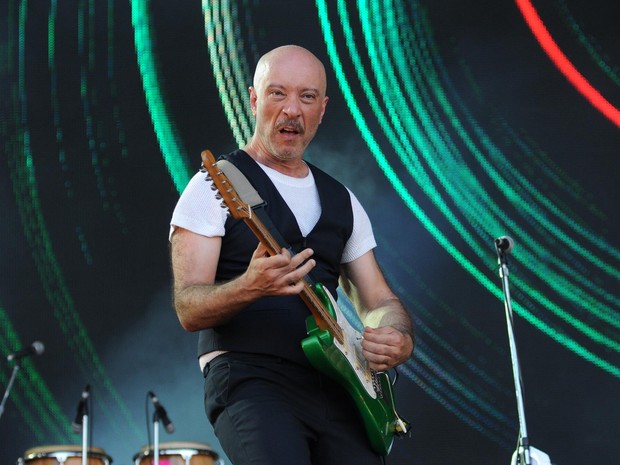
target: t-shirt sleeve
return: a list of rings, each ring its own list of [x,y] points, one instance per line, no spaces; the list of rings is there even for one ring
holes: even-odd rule
[[[181,195],[173,212],[170,224],[169,238],[171,238],[175,228],[180,227],[191,231],[198,234],[210,237],[223,236],[225,232],[224,226],[227,218],[227,209],[223,207],[220,200],[216,198],[216,192],[211,189],[213,182],[207,177],[207,173],[199,172],[193,176]]]
[[[341,260],[341,263],[348,263],[360,257],[370,250],[376,247],[376,242],[369,217],[361,204],[354,194],[349,190],[351,200],[351,204],[353,212],[353,228],[352,233],[345,246]]]

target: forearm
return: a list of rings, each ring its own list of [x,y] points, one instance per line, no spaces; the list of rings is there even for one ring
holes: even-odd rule
[[[404,362],[412,356],[415,342],[411,320],[406,310],[397,298],[391,298],[383,302],[380,306],[365,313],[362,320],[365,326],[362,345],[365,357],[369,360],[371,368],[379,371],[383,371],[394,367]]]
[[[195,331],[223,324],[249,304],[257,299],[258,295],[247,288],[244,283],[243,275],[231,281],[219,284],[198,284],[174,291],[174,304],[180,323],[186,331]]]
[[[303,288],[305,275],[314,267],[316,262],[310,258],[313,251],[306,248],[294,256],[284,249],[278,254],[269,257],[264,245],[258,243],[245,272],[233,280],[222,283],[215,282],[222,238],[201,236],[181,228],[172,235],[171,260],[174,282],[174,305],[180,322],[184,329],[193,331],[224,324],[251,303],[265,296],[279,296],[299,294]]]
[[[405,334],[410,335],[413,341],[414,336],[413,332],[413,328],[410,316],[398,298],[395,296],[385,300],[376,308],[365,311],[361,318],[364,325],[374,328],[390,326]]]
[[[397,354],[390,361],[402,361],[410,356],[414,346],[414,335],[411,319],[408,312],[400,300],[390,288],[384,278],[371,251],[352,262],[342,266],[340,284],[356,309],[361,320],[366,328],[381,328],[378,332],[384,334],[393,333],[394,338],[389,337],[387,342],[395,347]],[[380,343],[387,341],[380,337],[375,340]],[[377,345],[376,350],[382,350]],[[367,329],[366,333],[371,332]]]

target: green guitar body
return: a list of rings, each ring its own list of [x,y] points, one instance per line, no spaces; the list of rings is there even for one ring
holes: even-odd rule
[[[312,288],[338,323],[345,331],[345,343],[341,347],[327,329],[323,330],[318,327],[313,316],[309,316],[306,321],[308,337],[302,340],[302,348],[310,363],[321,372],[339,382],[353,398],[360,413],[373,450],[383,457],[390,452],[394,439],[397,417],[395,410],[391,383],[386,373],[370,373],[361,354],[361,333],[354,329],[323,286],[317,283]],[[372,386],[372,393],[368,392],[369,382]]]

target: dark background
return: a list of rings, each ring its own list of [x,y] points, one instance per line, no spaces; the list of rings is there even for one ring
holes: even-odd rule
[[[395,442],[388,464],[508,464],[518,438],[518,420],[505,316],[493,239],[507,233],[516,243],[509,262],[516,335],[524,384],[529,441],[559,465],[619,462],[618,432],[620,413],[618,188],[619,124],[605,117],[578,92],[546,56],[514,2],[409,1],[375,2],[374,18],[392,6],[402,31],[417,31],[402,42],[428,61],[407,63],[410,72],[420,72],[420,88],[401,83],[405,97],[421,96],[432,125],[453,154],[414,142],[403,152],[393,145],[368,101],[348,55],[335,1],[327,12],[351,92],[368,129],[357,126],[320,22],[318,3],[254,0],[220,2],[178,1],[125,2],[109,0],[1,1],[0,6],[0,127],[3,161],[0,165],[0,348],[4,356],[39,339],[46,344],[44,355],[24,360],[0,423],[0,459],[12,464],[31,447],[82,443],[71,427],[83,387],[91,385],[91,444],[104,449],[117,464],[127,464],[152,437],[152,410],[145,393],[155,391],[177,428],[171,436],[161,430],[160,441],[199,441],[220,450],[202,408],[202,378],[195,360],[196,336],[182,331],[171,304],[168,240],[169,219],[184,182],[199,166],[201,149],[224,153],[241,145],[219,93],[231,91],[235,79],[217,77],[214,64],[227,58],[232,46],[241,52],[231,63],[249,70],[240,86],[247,89],[257,57],[276,46],[295,42],[312,50],[326,65],[330,100],[325,118],[307,158],[345,182],[363,202],[372,220],[379,245],[376,253],[392,285],[406,303],[417,327],[418,344],[414,358],[403,367],[396,389],[398,411],[413,424],[412,437]],[[620,104],[620,43],[617,30],[618,2],[564,0],[533,3],[559,47],[591,85],[617,109]],[[358,13],[363,4],[348,3],[352,32],[375,95],[392,102],[395,89],[373,78],[372,60],[393,56],[389,46],[372,59],[367,42],[382,33],[364,30]],[[158,81],[150,81],[145,53],[136,51],[146,24]],[[424,121],[411,100],[403,105],[420,119],[389,120],[398,136]],[[433,186],[425,190],[424,176],[412,174],[399,156],[417,154]],[[235,26],[209,37],[204,25],[226,23]],[[14,363],[2,362],[0,384],[5,389]],[[378,154],[382,154],[403,186],[393,184]],[[474,181],[484,188],[488,198],[473,188]],[[454,111],[448,113],[437,88]],[[240,114],[245,110],[240,102],[232,107]],[[444,198],[444,211],[432,198]],[[454,228],[450,215],[464,227]]]

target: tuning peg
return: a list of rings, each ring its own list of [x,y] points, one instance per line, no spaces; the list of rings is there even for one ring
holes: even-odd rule
[[[220,193],[219,192],[215,194],[215,198],[218,200],[222,200],[222,197]]]
[[[210,188],[212,191],[216,191],[218,190],[217,186],[215,186],[214,184],[210,186]]]

